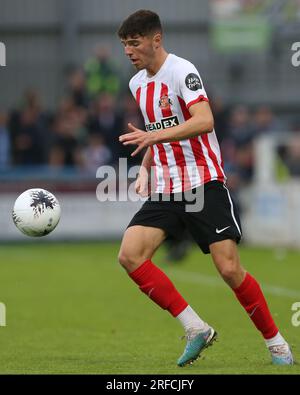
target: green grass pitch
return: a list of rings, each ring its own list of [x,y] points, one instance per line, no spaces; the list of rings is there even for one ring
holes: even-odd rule
[[[172,279],[179,290],[195,310],[219,332],[219,341],[204,352],[202,358],[191,366],[180,368],[176,366],[176,360],[183,350],[186,342],[179,340],[183,333],[180,323],[150,301],[138,289],[117,263],[118,243],[98,243],[35,244],[0,245],[0,301],[6,305],[6,326],[0,326],[0,374],[7,374],[216,374],[300,374],[300,364],[289,367],[276,367],[271,365],[269,354],[260,335],[236,300],[232,292],[218,275],[209,257],[204,255],[195,246],[183,262],[175,264],[165,264],[163,248],[158,252],[154,260]],[[300,361],[300,326],[292,326],[292,304],[300,301],[300,252],[286,251],[275,254],[273,250],[241,247],[240,251],[242,263],[261,283],[275,319],[282,333],[291,344],[296,360]]]

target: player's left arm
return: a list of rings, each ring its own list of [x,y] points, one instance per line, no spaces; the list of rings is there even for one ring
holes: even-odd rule
[[[176,72],[174,77],[174,84],[177,85],[177,94],[184,102],[191,116],[188,120],[174,127],[165,130],[157,136],[159,143],[165,143],[187,139],[206,133],[211,133],[214,129],[214,121],[212,113],[204,86],[202,80],[198,71],[192,63],[185,61],[176,66]]]
[[[125,134],[119,137],[119,140],[125,145],[136,145],[138,146],[131,156],[134,156],[146,147],[156,144],[183,140],[205,133],[209,133],[213,131],[214,127],[214,119],[208,102],[203,100],[190,106],[189,110],[191,118],[181,124],[164,130],[163,133],[155,132],[146,132],[137,128],[133,124],[128,124],[128,128],[130,129],[130,133]]]
[[[164,143],[183,140],[197,136],[204,133],[211,133],[214,129],[214,120],[212,112],[210,106],[208,102],[203,100],[190,106],[189,111],[192,117],[183,123],[178,125],[171,128],[165,129],[163,133],[157,133],[156,139],[156,143]]]

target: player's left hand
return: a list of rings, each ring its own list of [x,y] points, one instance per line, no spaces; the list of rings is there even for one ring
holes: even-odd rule
[[[131,131],[130,133],[127,133],[119,137],[119,141],[125,145],[136,145],[138,146],[135,150],[131,155],[132,157],[138,154],[142,149],[152,145],[156,143],[155,138],[155,133],[150,133],[139,129],[130,123],[129,122],[128,127]]]

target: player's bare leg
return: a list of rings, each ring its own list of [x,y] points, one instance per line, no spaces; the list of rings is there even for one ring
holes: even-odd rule
[[[181,322],[186,332],[187,344],[184,352],[177,362],[178,366],[183,366],[193,361],[198,358],[203,349],[210,345],[216,337],[216,332],[205,322],[199,317],[183,298],[170,280],[151,260],[155,252],[166,238],[165,232],[158,228],[135,225],[127,229],[123,238],[119,254],[119,262],[124,267],[128,274],[139,287],[141,291],[162,308],[168,311]]]
[[[166,238],[165,232],[161,229],[152,227],[148,227],[136,225],[128,228],[125,232],[123,238],[120,249],[119,256],[119,262],[129,274],[136,270],[140,266],[147,260],[151,260],[153,256],[156,251]]]
[[[255,279],[241,266],[237,248],[236,242],[232,240],[225,240],[210,244],[210,250],[214,263],[225,282],[231,287],[240,303],[244,308],[257,329],[261,332],[271,353],[273,363],[282,365],[293,364],[293,358],[288,344],[280,334],[271,315],[266,301],[259,285]]]

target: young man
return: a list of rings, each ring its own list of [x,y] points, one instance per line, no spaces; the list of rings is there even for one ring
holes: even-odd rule
[[[214,263],[226,283],[230,286],[256,327],[262,334],[269,349],[274,364],[293,364],[293,358],[289,346],[279,332],[274,322],[259,284],[240,264],[237,247],[241,237],[241,228],[237,212],[225,183],[226,179],[223,169],[219,147],[215,133],[213,117],[201,79],[195,66],[186,60],[166,52],[162,44],[162,29],[159,15],[147,10],[140,10],[129,16],[120,27],[118,33],[127,55],[138,72],[130,81],[129,85],[144,117],[147,132],[136,128],[132,123],[128,125],[130,132],[119,137],[124,145],[137,145],[132,157],[148,146],[136,184],[136,191],[142,195],[147,194],[148,179],[151,168],[154,164],[156,185],[154,192],[131,221],[124,235],[119,255],[119,261],[132,279],[146,295],[162,308],[167,310],[182,323],[186,334],[187,343],[183,353],[177,362],[178,366],[183,366],[196,360],[202,351],[216,339],[216,331],[198,316],[176,289],[172,282],[152,261],[153,254],[167,237],[174,236],[178,237],[186,227],[204,253],[210,253]],[[185,194],[189,191],[197,196],[204,194],[204,206],[197,210],[187,210],[188,199]],[[178,196],[182,197],[180,202]]]

